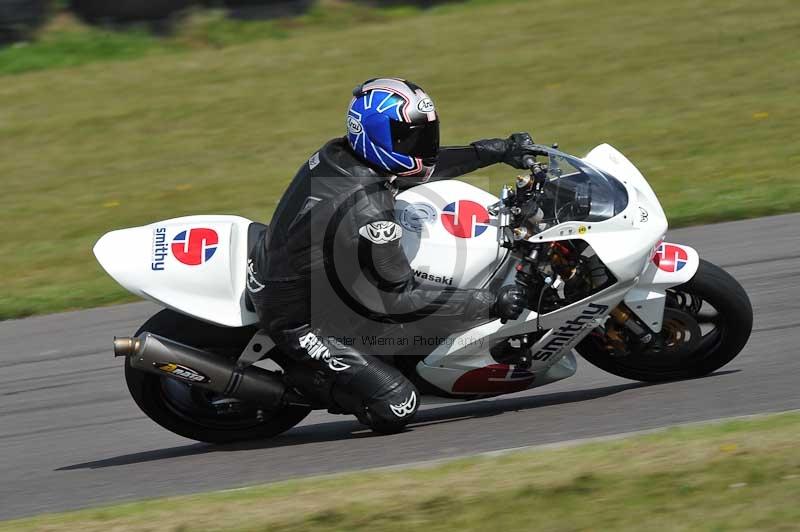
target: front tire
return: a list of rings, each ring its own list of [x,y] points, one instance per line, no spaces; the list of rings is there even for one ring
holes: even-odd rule
[[[748,341],[752,329],[753,311],[747,294],[738,282],[720,267],[701,259],[698,270],[692,279],[686,283],[668,290],[664,327],[661,334],[667,336],[666,348],[659,351],[647,350],[622,356],[618,353],[614,353],[607,347],[609,343],[601,329],[596,330],[580,343],[576,350],[590,363],[614,375],[637,381],[656,382],[696,378],[710,374],[725,365],[738,355]],[[689,347],[680,345],[682,327],[692,343]],[[670,349],[669,339],[675,344]],[[717,312],[711,314],[707,307]]]
[[[290,429],[305,418],[311,412],[309,408],[297,406],[283,406],[274,411],[263,411],[256,405],[224,398],[169,377],[163,377],[133,368],[126,358],[125,373],[127,385],[132,397],[141,410],[155,422],[172,432],[190,439],[211,443],[228,443],[238,441],[270,438]],[[147,331],[190,346],[214,352],[221,356],[235,357],[239,355],[255,332],[254,328],[231,329],[205,323],[170,310],[164,310],[151,317],[136,333],[136,337]]]

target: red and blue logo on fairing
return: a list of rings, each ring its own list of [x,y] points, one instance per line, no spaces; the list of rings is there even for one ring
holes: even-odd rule
[[[529,371],[516,365],[498,364],[493,364],[469,371],[460,376],[453,385],[451,393],[464,393],[493,395],[511,393],[528,389],[535,379],[535,375]]]
[[[216,252],[219,241],[217,231],[207,228],[194,228],[187,231],[182,231],[175,236],[171,245],[171,250],[174,257],[183,264],[194,266],[202,264],[210,260]]]
[[[679,271],[688,264],[688,255],[685,249],[679,246],[672,244],[661,243],[657,249],[653,259],[658,268],[666,272],[673,273]]]
[[[460,238],[471,238],[476,237],[484,233],[489,226],[489,214],[485,207],[475,202],[467,200],[462,200],[446,205],[442,210],[441,221],[447,231],[453,235]]]

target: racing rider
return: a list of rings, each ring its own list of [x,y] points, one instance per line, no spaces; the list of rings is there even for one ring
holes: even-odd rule
[[[491,164],[502,162],[523,169],[523,157],[535,153],[533,139],[526,133],[516,133],[505,139],[480,140],[463,147],[439,147],[439,119],[432,99],[418,86],[402,79],[380,78],[369,80],[355,88],[346,116],[347,135],[327,142],[302,165],[279,202],[270,226],[252,252],[249,267],[248,292],[262,324],[284,354],[298,363],[287,372],[287,380],[299,390],[335,411],[353,414],[377,432],[398,432],[412,419],[419,405],[419,391],[399,370],[359,348],[338,341],[345,329],[367,321],[374,324],[403,324],[426,317],[472,323],[496,318],[517,319],[522,311],[525,294],[513,284],[494,292],[482,289],[422,289],[401,247],[402,227],[394,221],[396,191],[431,181],[460,176]],[[359,316],[359,320],[341,319],[342,302]]]

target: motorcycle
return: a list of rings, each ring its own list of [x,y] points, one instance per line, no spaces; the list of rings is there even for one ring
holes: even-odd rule
[[[429,182],[398,194],[396,220],[403,227],[402,246],[420,283],[433,287],[494,288],[516,282],[525,287],[529,298],[526,311],[515,321],[492,320],[460,332],[439,331],[434,341],[411,342],[402,356],[386,357],[420,388],[423,403],[437,397],[453,401],[491,397],[536,388],[574,375],[577,355],[611,374],[634,380],[653,382],[701,377],[717,370],[737,356],[749,339],[753,317],[748,296],[736,280],[720,268],[704,260],[689,246],[664,241],[668,221],[652,188],[636,167],[615,148],[603,143],[581,159],[547,146],[537,146],[539,155],[526,157],[527,170],[513,185],[503,187],[499,198],[470,184],[455,180]],[[257,317],[245,289],[259,290],[248,270],[249,251],[266,226],[240,216],[186,216],[105,234],[93,250],[103,269],[128,291],[166,307],[143,324],[133,337],[114,338],[114,354],[125,358],[125,376],[130,393],[140,409],[161,426],[186,438],[218,443],[275,436],[298,424],[312,409],[328,407],[307,398],[284,379],[291,362],[257,324]]]

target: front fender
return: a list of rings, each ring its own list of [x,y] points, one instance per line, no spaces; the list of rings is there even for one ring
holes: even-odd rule
[[[699,254],[691,247],[672,243],[662,242],[656,249],[652,258],[647,264],[636,285],[626,294],[624,301],[634,314],[640,318],[654,332],[661,332],[665,302],[667,289],[686,283],[695,275],[699,266]]]

